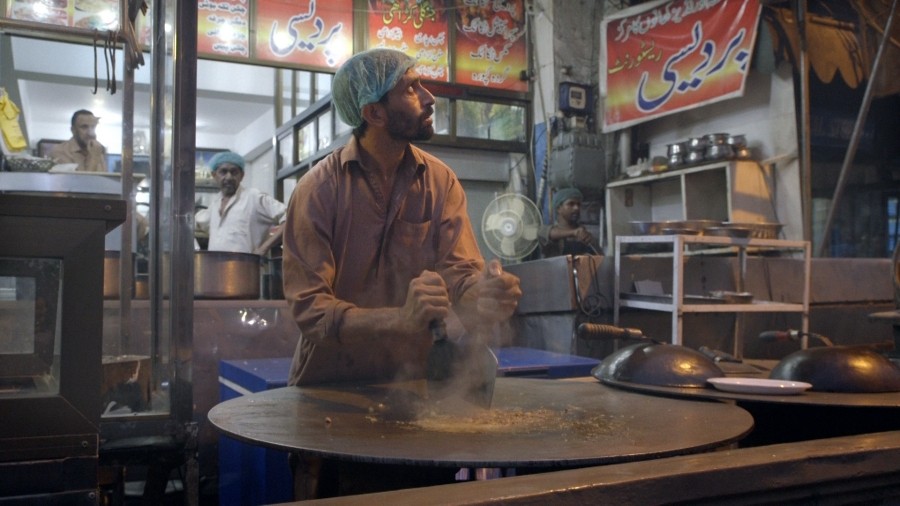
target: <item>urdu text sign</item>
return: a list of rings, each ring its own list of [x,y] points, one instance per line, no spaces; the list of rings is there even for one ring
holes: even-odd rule
[[[742,95],[745,78],[749,68],[761,6],[758,0],[670,0],[637,6],[607,18],[602,25],[601,93],[604,97],[603,132],[609,132],[676,112]]]

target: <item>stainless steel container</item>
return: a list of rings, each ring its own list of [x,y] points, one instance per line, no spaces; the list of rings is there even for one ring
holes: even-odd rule
[[[214,251],[197,251],[194,255],[194,297],[200,299],[260,299],[260,271],[261,257],[255,254]]]
[[[706,159],[711,160],[731,159],[734,155],[734,151],[731,145],[725,144],[711,144],[706,150]]]
[[[106,250],[104,258],[104,272],[103,293],[104,299],[118,299],[120,296],[120,251]]]
[[[121,252],[117,250],[106,250],[104,257],[104,274],[103,293],[104,299],[115,300],[119,299],[121,294],[120,285],[120,278],[122,265]],[[127,269],[133,269],[134,262],[132,261],[126,262],[124,267]],[[132,289],[129,295],[133,295],[133,284]]]

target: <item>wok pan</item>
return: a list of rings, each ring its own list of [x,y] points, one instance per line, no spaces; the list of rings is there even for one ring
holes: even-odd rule
[[[601,381],[624,382],[657,386],[699,388],[706,388],[708,378],[721,377],[725,374],[710,357],[700,352],[681,345],[663,344],[645,337],[640,330],[599,324],[583,323],[578,327],[578,336],[583,339],[639,339],[643,341],[622,348],[609,355],[597,366],[592,370],[592,375]]]
[[[813,385],[811,390],[831,392],[854,393],[900,392],[900,368],[882,354],[863,346],[835,346],[810,348],[792,353],[781,360],[770,373],[770,378],[806,382]]]
[[[825,346],[803,349],[785,356],[771,371],[770,378],[806,382],[813,385],[811,390],[844,393],[876,393],[900,391],[900,367],[878,350],[882,348],[893,348],[892,343],[881,344],[846,346]]]

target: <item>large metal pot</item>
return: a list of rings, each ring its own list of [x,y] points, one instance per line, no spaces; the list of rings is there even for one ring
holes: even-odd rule
[[[200,299],[260,299],[260,266],[262,257],[254,254],[216,251],[197,251],[194,255],[194,297]]]
[[[104,299],[113,300],[119,299],[121,294],[120,285],[120,276],[122,265],[121,256],[121,252],[116,250],[106,250],[104,258],[104,278],[103,293]],[[134,261],[126,262],[125,268],[133,269]]]
[[[104,274],[103,293],[104,299],[118,299],[120,296],[120,251],[106,250],[104,258]]]
[[[262,294],[264,299],[275,300],[279,300],[284,299],[283,284],[282,257],[274,257],[272,258],[263,258],[267,266],[262,276]]]

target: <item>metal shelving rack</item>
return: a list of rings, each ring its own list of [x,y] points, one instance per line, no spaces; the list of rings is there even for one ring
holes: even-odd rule
[[[792,241],[773,239],[751,239],[690,235],[650,235],[646,236],[617,236],[615,241],[614,312],[614,324],[618,326],[621,307],[626,307],[671,313],[672,344],[682,344],[682,318],[685,313],[799,313],[801,317],[801,329],[804,335],[808,332],[810,289],[810,267],[811,249],[809,241]],[[738,256],[740,268],[737,291],[743,293],[748,254],[764,250],[802,251],[804,260],[803,293],[801,303],[787,303],[754,299],[749,303],[717,303],[713,300],[697,304],[684,296],[684,260],[686,256],[734,254]],[[640,299],[630,299],[621,290],[621,263],[624,247],[628,244],[672,244],[672,252],[658,253],[632,253],[624,256],[672,256],[672,294]],[[743,346],[739,325],[735,325],[734,346],[734,356],[741,359]],[[801,343],[804,349],[807,344],[805,340]]]

